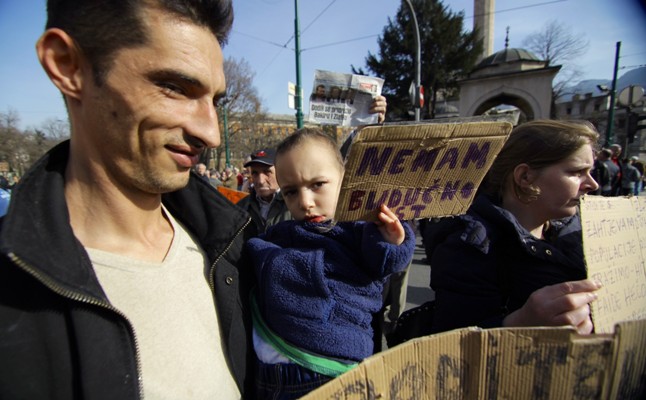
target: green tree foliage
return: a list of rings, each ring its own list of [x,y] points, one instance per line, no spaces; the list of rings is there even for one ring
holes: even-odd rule
[[[482,48],[482,43],[476,38],[476,32],[463,30],[464,12],[452,13],[440,0],[412,0],[420,30],[421,54],[421,83],[425,91],[425,108],[422,112],[422,117],[433,118],[435,113],[435,94],[439,89],[449,93],[454,92],[457,87],[457,80],[466,76],[473,67]],[[388,119],[409,119],[408,111],[412,109],[409,93],[410,84],[414,81],[416,52],[413,20],[408,7],[402,2],[394,20],[390,19],[378,40],[379,46],[379,55],[369,53],[366,59],[366,67],[373,74],[385,79],[383,93],[388,99]],[[363,70],[352,66],[354,73],[365,74]]]

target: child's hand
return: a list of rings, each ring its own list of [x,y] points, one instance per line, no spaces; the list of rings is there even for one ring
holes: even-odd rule
[[[379,230],[387,242],[392,244],[399,245],[405,240],[405,231],[401,223],[395,214],[385,205],[381,205],[380,211],[378,215],[378,221],[376,223]]]

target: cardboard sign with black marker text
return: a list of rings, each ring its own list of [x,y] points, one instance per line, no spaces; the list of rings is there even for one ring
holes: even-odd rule
[[[367,126],[360,130],[353,141],[346,162],[346,168],[335,216],[338,221],[365,220],[374,220],[375,210],[384,203],[395,212],[400,219],[407,220],[463,214],[471,204],[480,183],[510,134],[513,126],[508,122],[466,122],[375,125]]]
[[[603,287],[597,292],[599,298],[591,303],[592,319],[597,333],[611,333],[618,322],[625,321],[646,319],[646,198],[641,196],[633,197],[615,197],[585,196],[581,203],[581,213],[583,236],[583,244],[588,277],[599,281]]]
[[[428,399],[500,399],[531,400],[592,399],[610,400],[621,399],[644,399],[646,394],[646,334],[646,320],[623,322],[617,325],[611,334],[578,335],[572,328],[559,327],[511,328],[483,329],[471,327],[418,338],[367,358],[356,368],[338,377],[305,396],[304,400]]]

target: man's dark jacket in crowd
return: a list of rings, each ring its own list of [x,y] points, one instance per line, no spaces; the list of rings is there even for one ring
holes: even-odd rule
[[[280,222],[293,219],[287,207],[280,191],[277,192],[272,202],[268,213],[267,220],[264,220],[261,215],[260,206],[254,190],[252,189],[250,194],[238,202],[237,205],[249,213],[253,222],[253,227],[245,232],[250,234],[246,238],[256,237],[260,234],[265,232],[268,227]]]
[[[97,279],[87,253],[72,231],[64,195],[64,174],[69,154],[69,141],[55,148],[39,161],[23,179],[15,191],[7,216],[0,220],[0,399],[138,399],[141,395],[141,388],[137,342],[131,325],[124,315],[111,305]],[[163,196],[164,205],[198,240],[211,263],[209,284],[215,295],[225,357],[243,396],[247,397],[252,386],[253,351],[250,342],[251,322],[248,307],[248,295],[253,276],[249,263],[242,256],[244,230],[251,223],[247,214],[232,205],[206,182],[193,175],[186,188]]]

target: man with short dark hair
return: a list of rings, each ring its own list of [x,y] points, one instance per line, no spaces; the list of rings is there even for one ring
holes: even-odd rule
[[[615,179],[612,184],[612,196],[617,196],[621,195],[622,189],[622,182],[623,165],[621,161],[620,157],[622,153],[622,149],[621,145],[615,143],[610,146],[611,157],[610,158],[611,160],[617,167],[618,172],[617,173]]]
[[[613,195],[613,188],[618,183],[616,183],[619,179],[619,167],[613,162],[611,158],[612,154],[611,150],[603,148],[598,154],[598,161],[604,164],[608,172],[609,177],[608,181],[604,182],[598,182],[600,187],[600,192],[602,196],[609,197]]]
[[[639,159],[635,156],[623,160],[622,168],[621,195],[624,196],[635,195],[635,187],[641,180],[641,174],[638,170],[633,164]]]
[[[243,167],[248,168],[252,185],[251,193],[240,201],[238,205],[248,212],[251,216],[254,223],[254,229],[249,231],[253,237],[266,231],[267,227],[279,222],[292,219],[291,215],[284,201],[277,182],[275,173],[274,160],[275,153],[274,149],[262,149],[256,151],[250,155],[250,160],[245,163]]]
[[[594,154],[595,155],[594,160],[593,167],[590,173],[595,181],[599,184],[597,190],[590,192],[590,194],[595,195],[600,195],[603,191],[603,187],[610,187],[610,173],[607,167],[604,162],[600,159],[601,151],[595,151]]]
[[[247,304],[253,273],[241,260],[244,232],[251,219],[191,171],[203,150],[220,145],[216,105],[225,90],[222,50],[233,20],[231,0],[152,0],[106,1],[49,0],[47,28],[37,43],[37,56],[50,79],[63,94],[70,120],[71,139],[56,147],[35,164],[12,194],[12,208],[0,223],[0,399],[130,399],[153,398],[184,399],[237,399],[251,396],[253,355]]]

